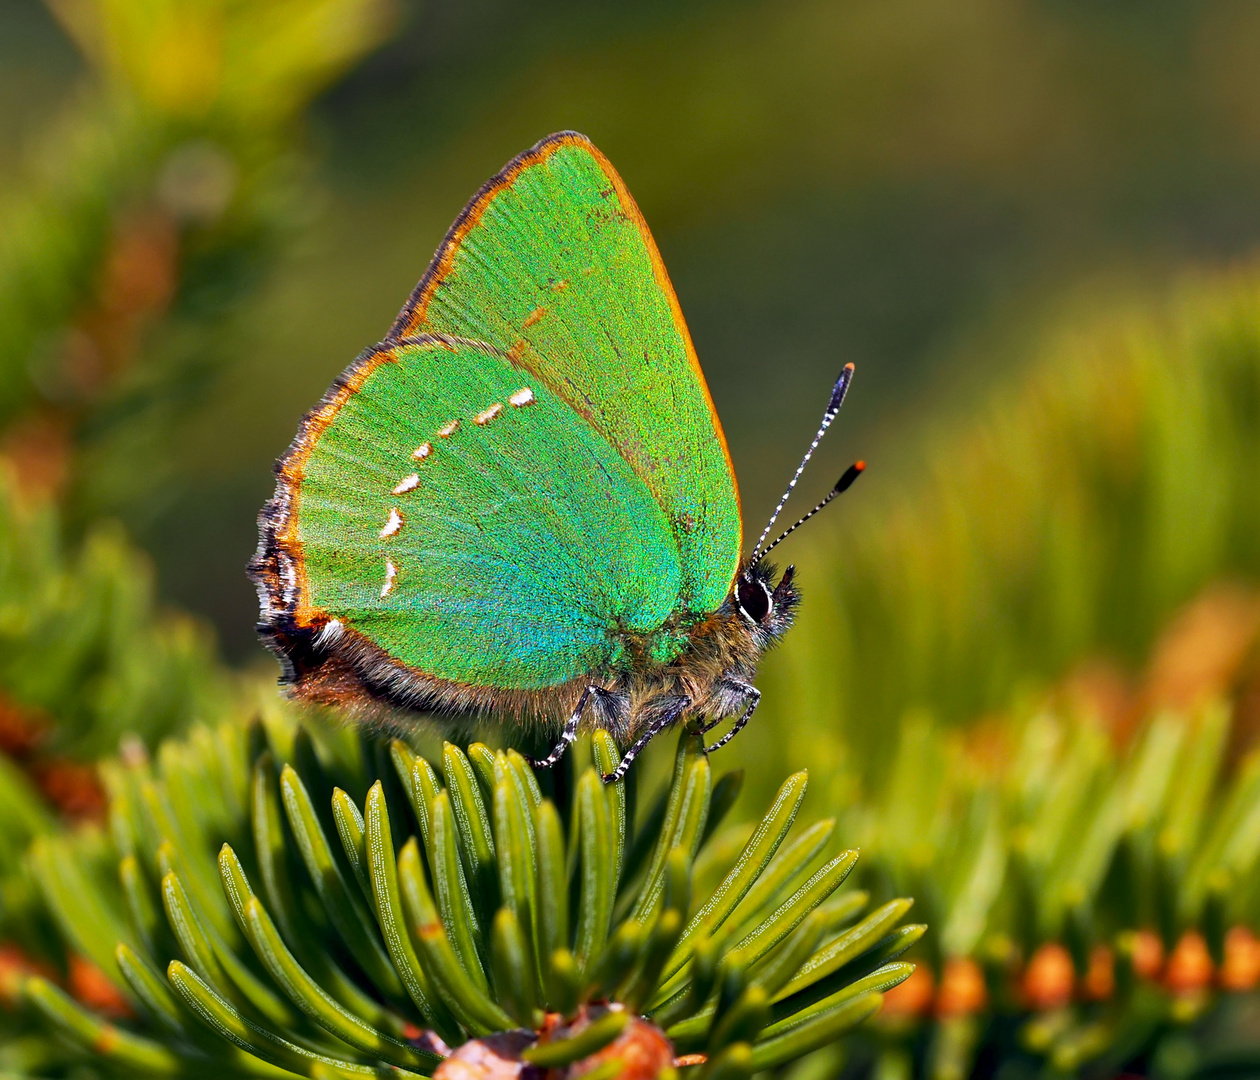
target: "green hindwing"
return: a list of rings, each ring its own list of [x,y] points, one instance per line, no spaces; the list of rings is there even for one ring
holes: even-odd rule
[[[292,486],[288,538],[301,554],[303,621],[331,618],[359,632],[412,669],[453,682],[525,690],[555,686],[589,672],[616,667],[623,632],[647,632],[659,627],[679,604],[680,564],[671,522],[624,458],[562,399],[489,344],[423,336],[391,342],[365,354],[310,417],[285,466]]]
[[[564,133],[548,138],[512,162],[475,197],[456,222],[393,329],[395,337],[432,331],[490,342],[575,411],[595,435],[611,444],[662,509],[679,553],[681,579],[676,605],[684,612],[706,614],[717,609],[729,593],[742,545],[738,495],[725,441],[674,293],[653,239],[625,185],[607,161],[583,135]],[[617,515],[627,521],[633,512],[629,502]]]

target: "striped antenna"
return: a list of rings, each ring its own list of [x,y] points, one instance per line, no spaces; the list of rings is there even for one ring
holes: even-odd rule
[[[860,460],[849,467],[838,481],[829,494],[812,509],[776,538],[765,550],[762,554],[767,555],[793,532],[823,509],[836,497],[846,491],[865,469],[865,462]]]
[[[853,376],[855,368],[853,363],[848,363],[844,367],[835,383],[831,397],[820,426],[815,436],[759,538],[749,561],[754,563],[761,553],[762,547],[805,468],[840,409]]]

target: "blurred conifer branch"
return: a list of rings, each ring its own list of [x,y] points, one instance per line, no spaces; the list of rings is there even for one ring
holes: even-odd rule
[[[865,763],[886,768],[900,717],[922,709],[949,723],[965,723],[1008,707],[1014,693],[1054,683],[1082,662],[1106,661],[1122,672],[1142,666],[1159,632],[1185,603],[1219,582],[1260,583],[1260,288],[1254,270],[1187,279],[1168,296],[1126,307],[1053,333],[1032,365],[970,412],[923,439],[924,476],[881,500],[876,483],[867,489],[865,506],[835,518],[835,531],[809,537],[810,602],[802,606],[798,629],[762,678],[767,713],[789,740],[793,760],[841,738]]]
[[[259,3],[102,0],[56,0],[52,10],[92,66],[92,77],[66,115],[48,132],[29,164],[30,183],[0,206],[0,429],[10,426],[2,444],[30,486],[56,490],[71,481],[73,447],[86,442],[95,448],[91,483],[78,482],[75,492],[89,514],[161,482],[164,447],[241,331],[250,296],[265,278],[281,235],[312,201],[301,180],[301,111],[322,88],[381,41],[393,23],[391,0],[329,0]]]
[[[979,1059],[1045,1064],[1061,1074],[1112,1075],[1139,1060],[1145,1068],[1175,1045],[1189,1075],[1229,1053],[1237,1066],[1260,1064],[1260,1044],[1229,1018],[1238,1012],[1228,995],[1255,991],[1260,978],[1260,750],[1231,763],[1231,704],[1215,699],[1188,713],[1157,711],[1130,733],[1107,729],[1094,714],[1051,703],[963,736],[921,716],[904,724],[891,771],[883,787],[840,808],[840,828],[868,851],[861,880],[876,896],[909,889],[920,898],[922,916],[940,930],[925,941],[919,971],[891,998],[882,1020],[893,1056],[915,1061],[915,1073],[938,1080],[969,1075]]]
[[[35,766],[68,756],[86,766],[103,753],[115,749],[124,735],[155,745],[162,736],[183,728],[203,711],[217,709],[230,693],[228,675],[218,667],[209,631],[189,617],[156,611],[151,572],[146,557],[128,544],[117,527],[104,523],[94,526],[79,544],[67,545],[57,510],[44,499],[26,499],[18,494],[8,470],[0,469],[0,750]]]
[[[388,0],[274,0],[248,5],[227,0],[161,0],[141,5],[124,0],[48,0],[50,8],[86,57],[99,69],[111,92],[127,97],[160,120],[234,128],[253,139],[281,137],[279,129],[294,118],[316,93],[382,41],[392,25],[395,9]]]

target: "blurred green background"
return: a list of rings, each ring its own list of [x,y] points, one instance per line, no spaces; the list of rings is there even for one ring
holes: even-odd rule
[[[241,571],[254,543],[253,516],[270,488],[269,463],[289,441],[298,418],[357,351],[381,337],[461,204],[503,161],[554,129],[582,129],[613,159],[642,206],[669,265],[732,445],[750,529],[755,532],[813,427],[834,371],[851,359],[860,371],[846,414],[801,492],[803,505],[856,455],[873,464],[839,516],[904,484],[915,471],[928,417],[965,408],[1021,364],[1040,330],[1070,312],[1161,289],[1171,274],[1239,259],[1260,239],[1260,20],[1252,3],[999,2],[519,4],[482,3],[344,5],[328,33],[356,40],[271,115],[254,100],[276,94],[265,78],[229,71],[241,97],[209,117],[165,99],[149,110],[180,126],[121,187],[104,227],[119,233],[178,180],[180,146],[204,149],[225,190],[177,224],[183,273],[130,338],[116,378],[73,392],[49,351],[74,352],[53,324],[21,344],[25,370],[39,372],[22,412],[72,397],[77,466],[70,488],[76,520],[115,514],[155,558],[161,595],[211,618],[230,657],[256,661],[251,592]],[[49,170],[82,157],[83,117],[119,88],[146,91],[141,71],[77,47],[64,30],[76,11],[112,5],[52,4],[6,0],[0,8],[0,152],[6,201],[37,200]],[[220,4],[161,5],[196,28]],[[83,269],[84,295],[100,289],[100,270]]]

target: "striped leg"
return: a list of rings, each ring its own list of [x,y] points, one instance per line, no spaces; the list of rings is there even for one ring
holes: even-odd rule
[[[547,757],[539,760],[531,760],[531,765],[536,769],[552,767],[560,761],[577,735],[582,715],[592,694],[603,694],[602,688],[590,684],[583,692],[572,715],[566,723],[558,742]]]
[[[613,772],[602,776],[604,783],[611,783],[619,781],[625,776],[633,762],[655,736],[676,722],[691,704],[691,698],[684,696],[676,700],[674,709],[664,714],[653,722],[644,733],[629,749]]]
[[[705,753],[710,753],[722,747],[732,740],[747,723],[758,706],[761,696],[760,691],[748,684],[738,684],[749,704],[746,709],[733,725],[730,730],[713,744],[705,748]]]

